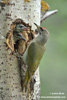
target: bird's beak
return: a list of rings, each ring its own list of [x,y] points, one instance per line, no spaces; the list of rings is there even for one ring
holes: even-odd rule
[[[40,26],[35,23],[34,23],[37,28],[40,29]]]
[[[26,31],[31,28],[24,26],[24,31]]]
[[[22,35],[21,37],[25,42],[26,40]]]
[[[25,42],[26,40],[21,33],[18,33],[19,37],[20,36]]]

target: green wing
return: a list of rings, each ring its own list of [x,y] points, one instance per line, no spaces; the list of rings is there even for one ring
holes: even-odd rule
[[[32,76],[35,72],[37,69],[41,59],[44,53],[45,49],[46,48],[37,43],[33,42],[29,45],[29,47],[27,53],[27,58],[26,59],[28,67],[26,73],[25,79],[24,80],[23,87],[27,87],[28,82],[30,82]]]
[[[39,44],[35,42],[34,42],[32,43],[31,43],[28,49],[27,62],[27,66],[28,64],[29,71],[31,71],[31,72],[36,70],[38,65],[39,65],[40,61],[41,60],[45,50],[45,47],[44,47]]]

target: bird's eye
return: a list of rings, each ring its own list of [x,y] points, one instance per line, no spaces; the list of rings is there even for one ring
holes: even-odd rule
[[[41,31],[43,31],[43,30],[40,26]]]

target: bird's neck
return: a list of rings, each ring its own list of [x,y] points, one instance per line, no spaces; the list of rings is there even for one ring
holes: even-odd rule
[[[38,35],[36,38],[36,42],[43,46],[44,46],[47,41],[47,39],[46,35]]]

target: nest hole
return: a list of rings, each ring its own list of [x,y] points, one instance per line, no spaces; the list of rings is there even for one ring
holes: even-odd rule
[[[9,50],[10,48],[12,55],[14,51],[15,53],[18,52],[18,54],[23,55],[31,40],[33,40],[35,37],[35,33],[32,29],[31,31],[31,26],[30,25],[25,23],[22,19],[17,19],[13,22],[12,23],[10,27],[10,30],[8,32],[6,36],[6,41],[7,47]],[[22,40],[24,39],[19,39],[16,41],[14,40],[15,36],[15,34],[17,34],[15,30],[15,29],[18,24],[21,24],[29,28],[25,31],[24,29],[21,33],[23,37],[24,37],[26,41]],[[18,38],[18,37],[17,36],[17,38]]]

